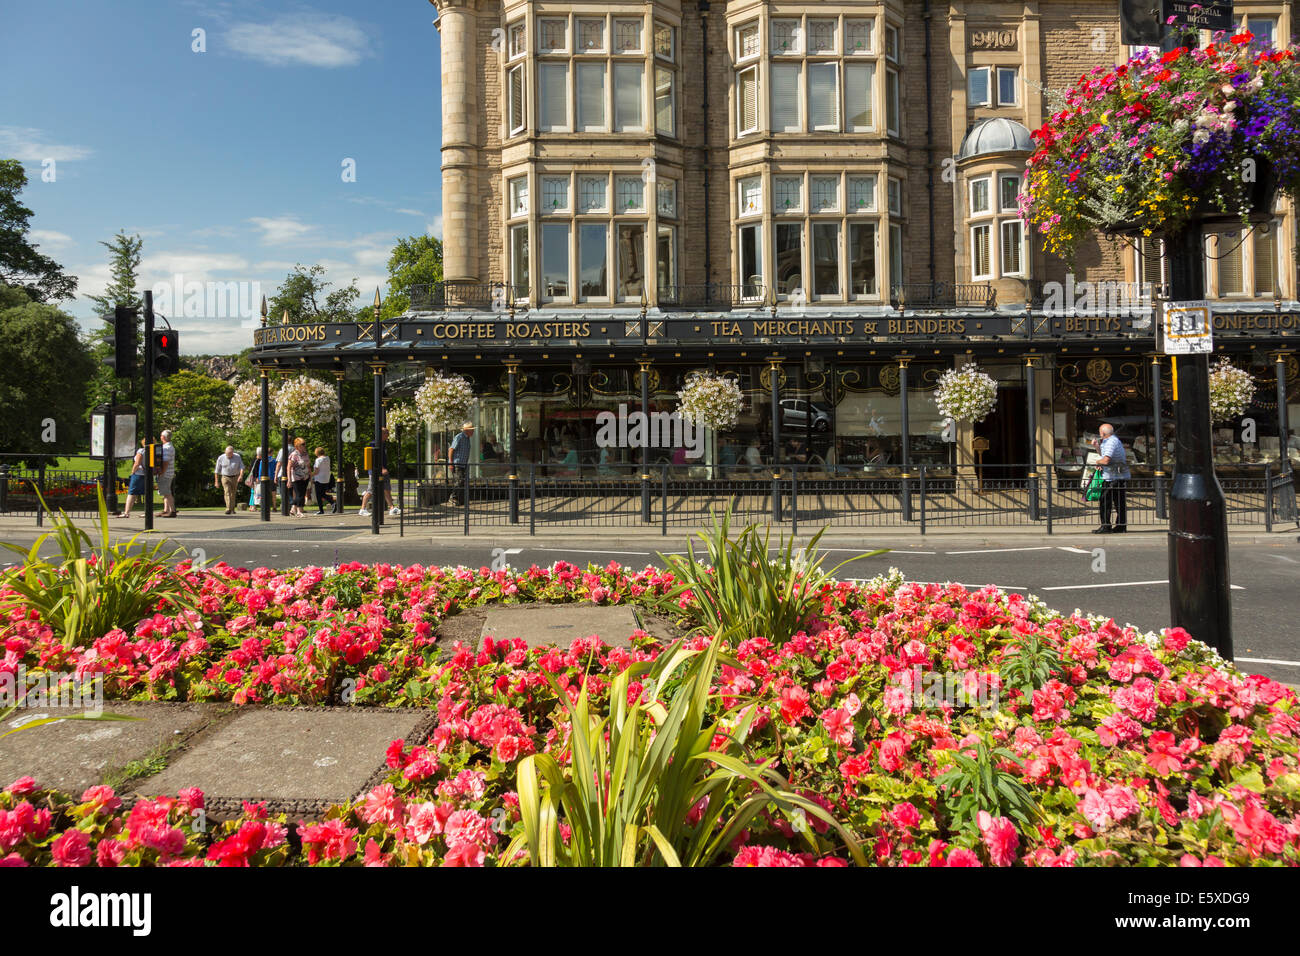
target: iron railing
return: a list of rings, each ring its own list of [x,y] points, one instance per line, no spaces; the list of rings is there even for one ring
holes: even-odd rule
[[[723,285],[716,283],[695,284],[660,287],[658,306],[665,310],[724,310],[765,307],[769,304],[768,287],[759,281],[740,285]]]
[[[997,300],[996,291],[991,284],[934,282],[930,283],[905,283],[891,288],[891,301],[894,308],[917,310],[967,308],[993,310],[996,306]]]
[[[434,312],[451,310],[504,311],[522,303],[526,307],[530,293],[529,287],[500,282],[473,282],[461,280],[448,280],[438,283],[413,285],[409,287],[411,311],[430,311]]]
[[[659,528],[698,526],[729,505],[737,521],[770,522],[798,527],[918,527],[923,534],[929,528],[1013,526],[1076,530],[1100,524],[1099,503],[1085,501],[1079,469],[1052,465],[915,465],[906,471],[897,466],[761,466],[657,465],[521,464],[515,473],[507,463],[477,463],[453,470],[445,463],[420,462],[401,470],[398,481],[403,533],[407,525],[470,529],[499,526],[549,528],[577,526]],[[1219,477],[1227,500],[1228,524],[1235,526],[1264,526],[1267,531],[1297,520],[1291,475],[1277,476],[1266,465],[1240,466],[1237,475]],[[1131,530],[1167,528],[1169,479],[1149,476],[1129,479],[1125,495],[1127,525]]]

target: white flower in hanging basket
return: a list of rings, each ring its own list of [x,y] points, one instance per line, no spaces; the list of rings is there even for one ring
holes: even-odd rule
[[[718,430],[726,430],[735,426],[743,406],[743,396],[738,384],[733,378],[696,372],[689,377],[682,390],[677,393],[680,402],[678,412],[682,419],[695,425]]]
[[[459,426],[468,416],[473,406],[474,396],[472,384],[462,376],[436,373],[426,380],[415,393],[414,404],[421,418],[433,428],[445,428]]]
[[[934,394],[936,405],[941,415],[961,422],[978,423],[988,416],[996,406],[997,394],[997,382],[974,366],[968,365],[961,369],[950,370],[944,373]]]
[[[1236,367],[1221,359],[1210,374],[1209,383],[1211,418],[1213,422],[1224,422],[1241,416],[1251,404],[1256,388],[1253,376],[1247,371]]]
[[[259,379],[242,382],[236,389],[231,402],[231,417],[234,428],[245,428],[260,425],[261,419],[261,385]],[[275,403],[278,390],[272,383],[269,387],[269,414],[271,427],[279,427],[275,410]]]
[[[334,386],[320,380],[311,378],[304,375],[286,382],[279,390],[274,402],[276,413],[284,427],[292,429],[305,428],[326,423],[337,418],[341,410]]]
[[[391,429],[395,430],[401,428],[408,431],[417,427],[421,421],[420,414],[413,403],[405,402],[388,407],[385,412],[385,424]]]

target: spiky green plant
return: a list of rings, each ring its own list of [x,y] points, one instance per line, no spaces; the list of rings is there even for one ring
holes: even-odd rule
[[[0,584],[10,592],[0,596],[0,615],[15,608],[36,610],[42,622],[51,627],[67,647],[88,645],[114,628],[131,628],[162,605],[172,612],[197,607],[196,595],[189,582],[167,563],[185,553],[183,548],[168,550],[162,541],[146,544],[136,536],[112,544],[106,503],[101,488],[98,499],[98,544],[61,509],[56,517],[40,499],[54,529],[38,537],[30,548],[1,541],[0,545],[21,557],[21,566],[3,573]],[[58,557],[51,562],[39,553],[48,540],[57,545]]]
[[[688,555],[660,555],[679,583],[658,600],[662,609],[679,613],[678,601],[687,590],[692,594],[685,614],[706,633],[743,626],[746,636],[764,636],[780,644],[799,631],[820,609],[822,587],[832,581],[839,568],[858,559],[886,553],[886,549],[870,551],[847,559],[829,570],[822,568],[825,558],[816,549],[826,529],[817,532],[803,549],[795,552],[793,539],[780,538],[775,555],[770,554],[770,528],[749,524],[733,538],[731,532],[731,508],[720,516],[711,512],[710,526],[696,534],[704,546],[704,554],[697,557],[693,541],[688,541]]]
[[[852,836],[819,805],[793,792],[778,772],[746,761],[744,746],[754,712],[737,707],[714,719],[708,716],[710,689],[719,658],[718,637],[703,651],[688,650],[679,641],[653,662],[635,662],[612,682],[608,716],[593,713],[585,684],[574,702],[546,675],[569,716],[571,763],[566,769],[550,754],[533,754],[520,761],[516,781],[524,832],[509,845],[503,858],[511,862],[526,848],[532,866],[706,866],[714,863],[753,818],[763,810],[776,810],[800,822],[812,815],[836,829],[854,860],[865,865],[864,855]],[[650,688],[674,687],[670,702],[628,700],[629,682],[645,673]],[[796,828],[815,853],[832,850],[805,825]],[[690,812],[703,805],[697,824],[687,823]],[[722,751],[711,747],[720,734],[728,742]],[[567,842],[561,838],[560,822],[571,828]]]

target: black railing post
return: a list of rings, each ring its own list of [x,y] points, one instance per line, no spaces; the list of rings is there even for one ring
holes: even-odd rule
[[[1269,471],[1269,467],[1266,462],[1263,467],[1264,471],[1265,499],[1265,524],[1266,532],[1272,532],[1274,503],[1273,486]]]
[[[345,500],[346,480],[344,476],[343,455],[343,383],[346,372],[336,371],[336,395],[340,410],[336,422],[335,449],[336,455],[334,463],[335,481],[335,493],[332,513],[341,515],[345,513]],[[420,456],[417,451],[417,461]]]
[[[664,463],[661,467],[661,535],[667,536],[668,500],[668,479],[669,465]]]
[[[508,380],[508,410],[509,444],[508,451],[510,464],[509,481],[509,522],[516,525],[519,521],[518,510],[518,462],[516,434],[517,430],[517,381],[520,364],[516,362],[507,362]]]
[[[779,523],[783,520],[781,504],[780,477],[778,472],[774,469],[771,481],[771,510],[773,523]]]
[[[271,521],[272,500],[274,493],[274,485],[269,444],[270,433],[269,422],[269,369],[263,365],[259,368],[260,378],[260,428],[262,456],[259,465],[259,501],[260,521],[267,522]]]
[[[1155,515],[1158,520],[1167,520],[1168,515],[1165,488],[1165,481],[1163,441],[1163,429],[1161,399],[1162,372],[1159,352],[1152,355],[1151,385],[1154,435],[1153,488],[1155,507]]]
[[[1036,384],[1036,374],[1041,357],[1036,355],[1026,356],[1026,390],[1029,449],[1029,460],[1027,498],[1029,521],[1034,522],[1039,521],[1038,492],[1038,418]]]
[[[797,478],[798,466],[792,464],[791,469],[791,504],[792,526],[792,535],[798,535],[798,480]]]
[[[920,520],[920,532],[923,536],[926,531],[926,465],[922,463],[919,467]]]
[[[40,494],[38,498],[36,510],[37,523],[38,527],[43,526],[44,503],[46,492],[45,484],[46,468],[46,460],[43,456],[38,463],[38,481],[37,486]]]
[[[900,495],[903,521],[909,523],[912,519],[912,508],[910,488],[910,469],[911,465],[910,444],[910,424],[908,398],[909,370],[911,356],[902,355],[898,356],[899,372],[901,434],[901,455],[902,459]]]
[[[638,363],[640,372],[641,409],[643,426],[641,454],[641,514],[642,522],[647,524],[652,520],[650,500],[649,447],[650,412],[649,407],[649,375],[652,362],[644,357]]]
[[[536,463],[530,465],[529,485],[530,495],[530,524],[529,535],[535,535],[536,525],[536,503],[537,499],[536,492]]]
[[[404,492],[404,468],[398,470],[397,483],[397,504],[399,511],[399,537],[404,537],[404,527],[406,512],[407,511]],[[419,457],[417,453],[417,468]],[[400,453],[400,442],[399,444],[399,455]]]
[[[1046,510],[1047,532],[1049,535],[1053,533],[1053,486],[1056,479],[1055,470],[1055,465],[1049,464],[1045,466],[1046,482]]]

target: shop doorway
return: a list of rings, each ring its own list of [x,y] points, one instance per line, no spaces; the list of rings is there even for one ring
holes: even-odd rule
[[[983,462],[987,467],[984,473],[987,480],[1014,480],[1027,478],[1029,453],[1028,422],[1025,387],[1002,383],[998,389],[996,409],[975,427],[975,436],[987,439],[988,448],[983,457]]]

